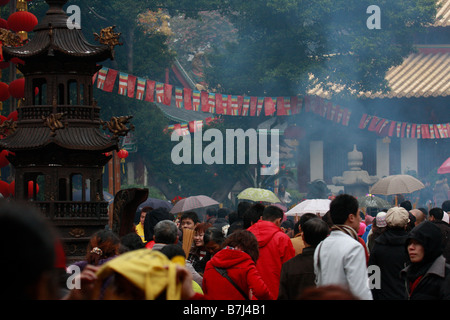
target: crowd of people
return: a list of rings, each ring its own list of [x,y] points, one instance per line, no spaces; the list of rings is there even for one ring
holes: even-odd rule
[[[91,237],[83,260],[67,265],[58,234],[51,224],[32,208],[23,204],[8,202],[0,204],[0,231],[3,255],[12,259],[0,267],[6,276],[1,292],[3,298],[28,299],[61,299],[84,300],[110,299],[139,300],[148,299],[221,300],[397,300],[431,299],[441,300],[450,298],[450,266],[446,261],[450,256],[450,227],[448,219],[450,200],[444,201],[441,206],[427,210],[422,208],[414,209],[408,201],[374,215],[362,214],[356,198],[347,194],[340,194],[331,202],[329,212],[322,217],[313,213],[303,215],[294,221],[286,217],[280,207],[240,201],[235,211],[226,208],[209,209],[203,222],[192,210],[175,216],[162,208],[143,207],[135,231],[120,238],[107,228],[98,231]],[[194,230],[189,252],[183,249],[183,229]]]

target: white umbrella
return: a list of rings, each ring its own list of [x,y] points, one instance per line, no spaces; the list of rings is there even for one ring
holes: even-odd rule
[[[309,199],[303,201],[291,209],[287,212],[286,213],[287,216],[300,216],[304,214],[305,213],[309,213],[318,214],[322,216],[329,211],[331,200],[327,199]]]
[[[193,196],[185,198],[182,199],[177,202],[170,211],[170,213],[176,213],[188,211],[195,209],[201,208],[214,205],[219,205],[219,202],[207,196],[203,195],[199,195],[197,196]]]

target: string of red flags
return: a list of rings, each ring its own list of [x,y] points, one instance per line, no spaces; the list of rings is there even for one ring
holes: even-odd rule
[[[450,138],[450,123],[432,124],[421,124],[390,120],[372,115],[363,114],[360,120],[359,129],[366,129],[369,131],[375,132],[382,136],[387,136],[391,137],[404,138],[429,139],[435,139]]]
[[[309,96],[304,97],[294,96],[267,97],[224,94],[197,90],[189,88],[183,88],[135,76],[108,68],[103,66],[93,78],[93,84],[97,79],[96,88],[109,92],[113,92],[115,81],[119,78],[118,94],[132,98],[145,101],[171,105],[174,97],[176,107],[188,110],[199,111],[216,115],[239,116],[286,116],[298,114],[304,111],[314,113],[327,119],[347,126],[351,115],[350,110],[319,97]]]
[[[92,80],[96,88],[111,93],[115,87],[115,83],[119,78],[118,94],[143,101],[160,103],[166,105],[171,105],[174,98],[176,108],[203,112],[212,114],[216,117],[224,115],[229,116],[287,116],[303,113],[313,113],[323,118],[348,127],[352,113],[350,109],[317,96],[283,96],[273,97],[249,96],[215,93],[188,88],[184,88],[132,75],[105,67],[102,67],[94,76]],[[363,114],[359,123],[359,128],[378,133],[381,136],[404,138],[429,139],[450,138],[450,123],[432,124],[421,124],[390,120],[373,115]],[[199,127],[200,123],[192,122],[175,125],[173,129],[182,135],[187,132],[194,132],[194,127]]]

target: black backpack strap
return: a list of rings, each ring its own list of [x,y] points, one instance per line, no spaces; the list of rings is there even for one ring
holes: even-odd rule
[[[222,268],[214,267],[218,273],[227,279],[241,294],[245,299],[246,300],[250,300],[247,294],[245,294],[241,288],[230,278],[228,274],[226,269]]]

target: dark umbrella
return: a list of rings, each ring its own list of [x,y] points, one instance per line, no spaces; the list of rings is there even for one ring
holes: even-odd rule
[[[168,210],[169,211],[172,209],[173,205],[168,201],[163,200],[161,199],[151,198],[147,198],[147,200],[142,203],[138,206],[138,210],[140,211],[145,207],[151,207],[154,209],[160,208],[164,208]]]

